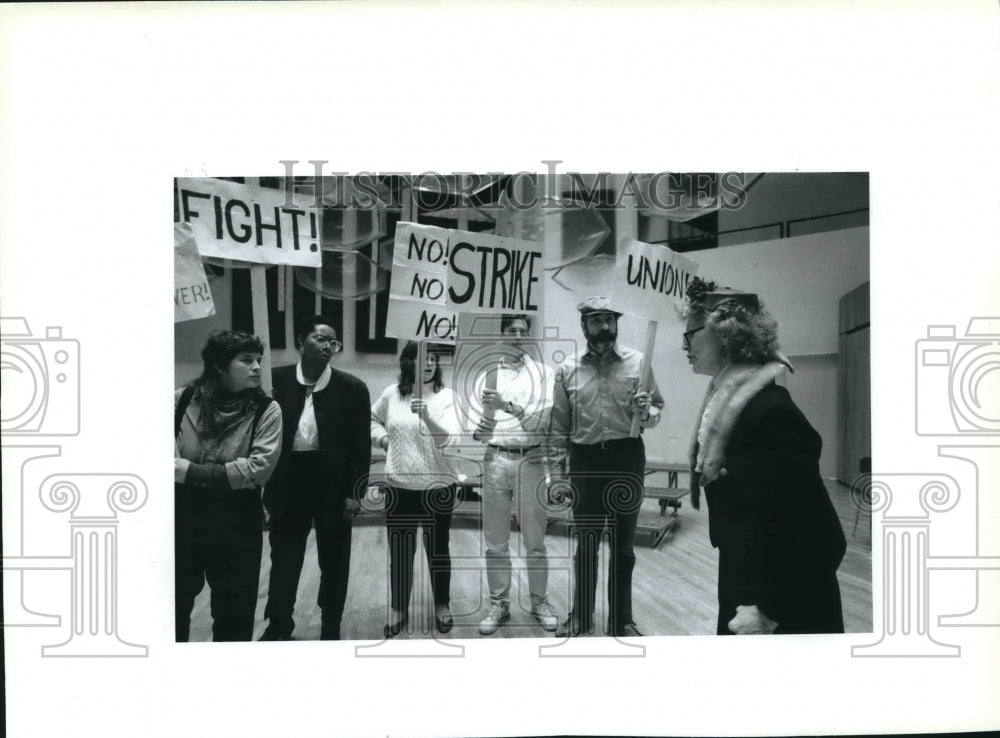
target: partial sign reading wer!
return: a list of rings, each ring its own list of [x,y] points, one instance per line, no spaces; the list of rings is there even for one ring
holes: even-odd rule
[[[212,178],[183,178],[178,180],[178,195],[181,220],[191,224],[201,255],[264,264],[285,264],[314,267],[321,267],[320,232],[320,214],[317,209],[305,207],[286,207],[284,190],[235,183]]]

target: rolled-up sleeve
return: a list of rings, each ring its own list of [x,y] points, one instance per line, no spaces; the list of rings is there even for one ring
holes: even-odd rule
[[[278,402],[271,402],[260,419],[248,456],[236,459],[225,464],[227,477],[230,485],[233,489],[242,489],[262,486],[269,480],[275,469],[281,452],[282,438],[282,415]]]

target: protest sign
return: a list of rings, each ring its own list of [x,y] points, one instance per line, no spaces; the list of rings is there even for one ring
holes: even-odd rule
[[[449,230],[411,223],[399,222],[396,229],[386,328],[387,334],[399,339],[454,343],[458,316],[446,305],[446,296],[448,275]]]
[[[638,391],[648,391],[650,382],[650,369],[658,321],[665,314],[673,314],[672,310],[668,312],[665,307],[683,304],[686,288],[696,274],[697,265],[691,260],[665,246],[645,243],[624,235],[619,241],[619,255],[615,269],[613,304],[622,312],[648,320],[647,331]],[[639,433],[640,411],[634,410],[630,436],[637,437]]]
[[[443,229],[430,226],[402,222],[397,223],[386,332],[396,338],[442,342],[454,342],[458,312],[487,314],[510,313],[539,314],[543,303],[542,248],[540,244],[499,237],[492,234]]]
[[[641,242],[629,237],[623,237],[619,244],[619,255],[616,265],[614,284],[614,303],[618,309],[628,314],[655,321],[663,316],[668,305],[683,305],[686,290],[697,271],[697,263],[665,246]]]
[[[266,188],[251,184],[242,184],[211,178],[180,178],[178,182],[178,200],[181,219],[191,225],[201,255],[264,264],[286,264],[315,267],[321,266],[320,233],[320,210],[308,207],[286,207],[284,190]]]
[[[215,313],[214,303],[207,278],[191,227],[186,223],[174,223],[175,258],[175,323],[210,316]]]
[[[447,305],[456,312],[479,313],[510,313],[539,314],[543,303],[542,257],[543,249],[541,244],[496,236],[492,234],[452,230],[450,247],[447,255]]]

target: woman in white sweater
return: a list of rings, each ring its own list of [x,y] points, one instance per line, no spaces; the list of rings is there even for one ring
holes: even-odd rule
[[[421,376],[423,386],[422,399],[416,399],[413,390],[416,379],[417,343],[408,342],[401,353],[399,381],[384,390],[371,408],[371,436],[373,445],[386,451],[386,489],[385,510],[390,559],[391,614],[383,632],[386,639],[397,635],[407,623],[418,527],[422,529],[423,546],[428,562],[435,607],[435,626],[442,634],[452,630],[453,621],[450,609],[451,560],[449,550],[449,534],[458,481],[448,461],[442,454],[443,448],[458,441],[460,433],[459,410],[454,392],[444,386],[438,353],[430,345]]]

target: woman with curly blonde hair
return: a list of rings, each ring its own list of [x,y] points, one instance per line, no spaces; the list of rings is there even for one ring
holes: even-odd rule
[[[688,288],[684,316],[686,320],[683,347],[694,372],[713,377],[692,436],[690,450],[693,502],[700,487],[704,487],[708,503],[710,539],[719,552],[717,634],[844,632],[841,604],[836,572],[846,547],[845,537],[819,472],[821,440],[784,387],[775,383],[791,365],[778,351],[777,324],[754,294],[720,288],[696,278]]]

